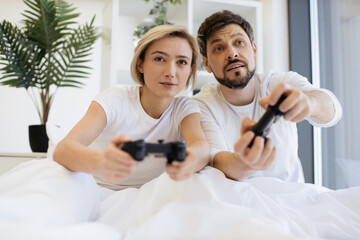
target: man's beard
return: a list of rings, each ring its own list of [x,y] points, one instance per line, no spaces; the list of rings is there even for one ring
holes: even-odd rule
[[[226,78],[226,70],[224,70],[224,77],[222,78],[219,77],[214,74],[214,76],[219,83],[231,89],[241,89],[245,88],[253,76],[256,70],[255,66],[254,69],[249,71],[247,63],[246,63],[242,61],[234,61],[234,62],[230,62],[228,65],[235,62],[241,62],[245,65],[244,66],[247,70],[245,76],[241,76],[240,74],[242,73],[238,72],[235,72],[236,77],[234,80],[230,80],[227,76]]]

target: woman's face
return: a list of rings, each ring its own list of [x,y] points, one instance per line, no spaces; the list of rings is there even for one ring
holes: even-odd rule
[[[152,93],[160,97],[173,97],[177,94],[184,88],[191,73],[192,50],[187,40],[183,38],[170,36],[155,41],[150,45],[145,54],[144,61],[138,65],[139,72],[143,73],[145,85]]]

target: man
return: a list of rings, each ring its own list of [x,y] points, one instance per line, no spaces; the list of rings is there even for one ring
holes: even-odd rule
[[[248,22],[240,16],[227,10],[215,13],[206,19],[199,28],[197,38],[205,69],[217,79],[218,84],[205,85],[194,98],[198,103],[202,112],[202,125],[209,143],[213,166],[224,172],[229,179],[240,180],[255,176],[267,176],[276,177],[285,181],[304,182],[301,164],[298,155],[298,140],[296,123],[306,119],[314,126],[327,127],[334,125],[341,118],[342,110],[337,98],[328,90],[315,88],[305,78],[294,72],[261,74],[255,73],[256,66],[257,50],[252,28]],[[254,133],[250,129],[263,114],[268,105],[275,105],[282,94],[287,96],[278,109],[285,114],[277,122],[273,124],[266,140],[262,137],[256,137],[252,146],[248,147],[254,137]]]

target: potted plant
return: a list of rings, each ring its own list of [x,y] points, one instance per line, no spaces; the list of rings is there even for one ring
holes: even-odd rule
[[[29,126],[30,145],[33,152],[46,152],[47,148],[47,139],[45,127],[58,88],[63,87],[81,87],[85,84],[78,80],[85,78],[89,75],[87,63],[89,62],[88,56],[91,54],[92,46],[99,36],[97,28],[93,25],[95,15],[90,22],[83,25],[79,25],[73,20],[81,14],[73,12],[77,9],[73,5],[61,0],[23,0],[29,9],[24,11],[22,15],[26,18],[23,20],[24,26],[20,28],[5,20],[0,23],[0,66],[0,84],[18,88],[24,88],[30,97],[36,108],[40,121],[40,126]],[[38,147],[32,140],[32,134],[35,134],[35,141],[44,141],[45,145]],[[36,133],[34,129],[40,129],[45,135],[45,139],[41,140],[40,134]]]
[[[136,47],[137,43],[146,32],[152,28],[158,25],[172,25],[173,23],[168,21],[167,18],[167,11],[168,3],[171,3],[172,5],[181,4],[181,0],[151,0],[153,1],[154,1],[154,6],[150,9],[149,14],[151,16],[156,16],[153,18],[145,18],[143,23],[139,24],[135,29],[133,35],[133,42]],[[148,4],[150,0],[143,0]]]

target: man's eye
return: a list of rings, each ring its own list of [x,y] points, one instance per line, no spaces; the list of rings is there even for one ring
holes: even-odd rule
[[[240,40],[241,41],[237,41],[237,45],[244,45],[245,43],[244,42]]]
[[[215,47],[214,50],[216,52],[218,52],[222,51],[223,48],[221,47]]]

